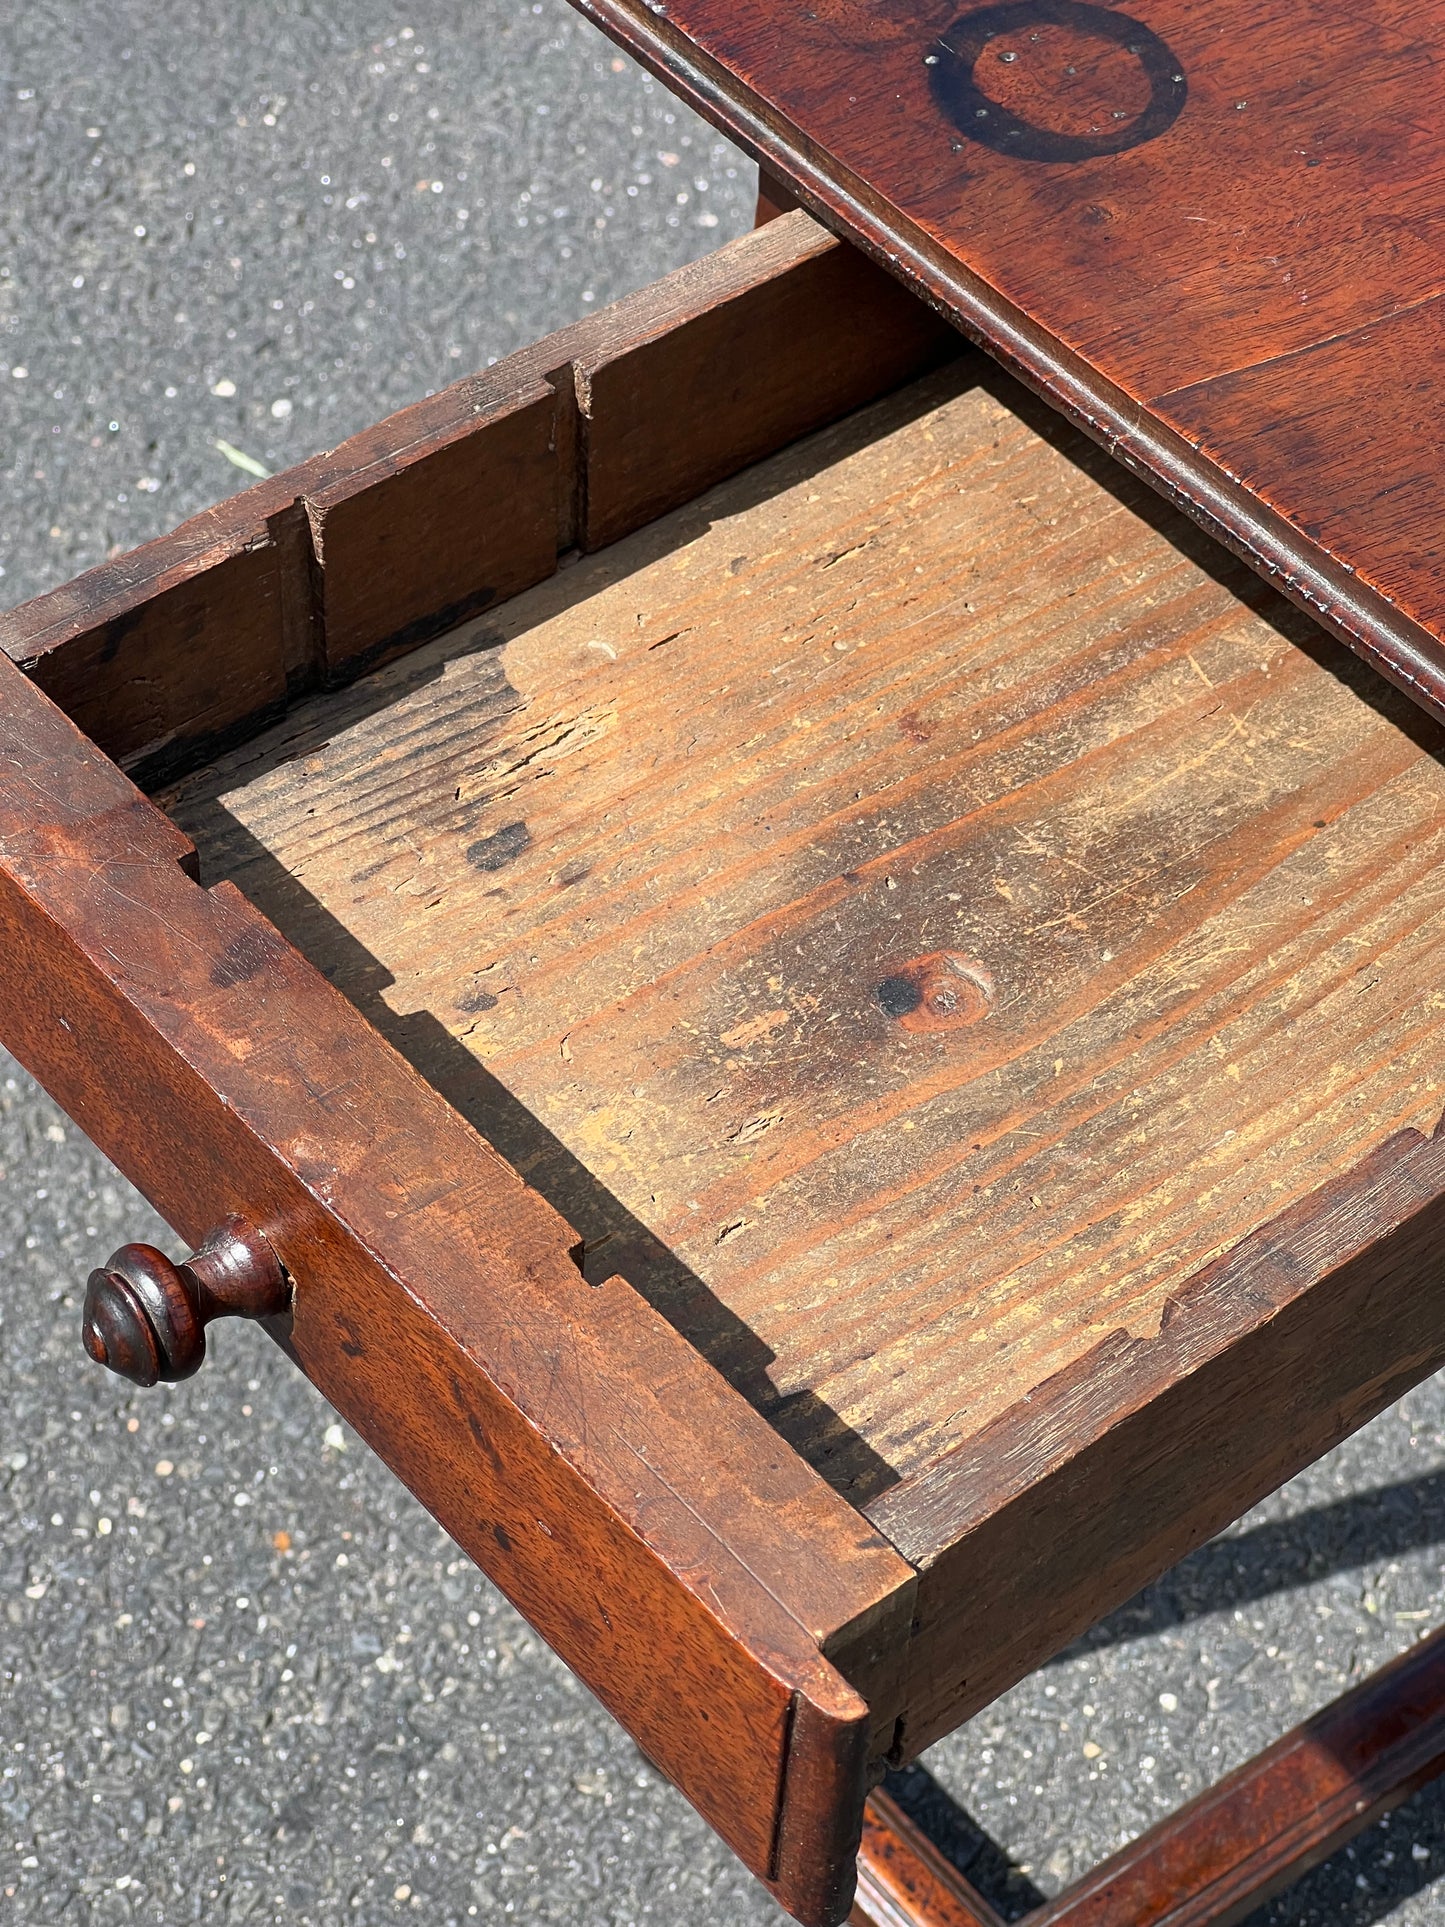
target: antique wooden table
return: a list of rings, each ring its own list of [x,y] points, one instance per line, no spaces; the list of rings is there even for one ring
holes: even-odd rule
[[[1388,102],[1432,85],[1404,13],[1270,15],[1226,33],[1164,0],[1142,21],[1068,0],[989,6],[958,21],[833,3],[787,20],[736,0],[597,16],[765,159],[774,209],[798,195],[892,270],[793,210],[704,261],[3,618],[0,835],[4,1040],[197,1250],[186,1266],[129,1246],[90,1280],[83,1336],[93,1356],[146,1383],[196,1370],[213,1317],[255,1315],[801,1921],[948,1924],[996,1918],[885,1799],[867,1790],[1442,1363],[1444,773],[1439,754],[1429,354],[1393,331],[1427,326],[1428,143],[1389,119]],[[1432,1638],[1044,1910],[1049,1927],[1228,1922],[1445,1764],[1445,1652]]]

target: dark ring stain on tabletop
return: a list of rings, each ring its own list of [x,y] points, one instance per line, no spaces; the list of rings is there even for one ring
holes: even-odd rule
[[[1130,15],[1084,0],[1003,0],[961,15],[924,55],[935,101],[959,131],[973,141],[1000,153],[1036,162],[1071,162],[1120,153],[1158,137],[1176,121],[1188,96],[1183,66],[1163,39]],[[1018,116],[984,91],[976,76],[976,67],[989,43],[1004,35],[1037,34],[1042,27],[1059,27],[1086,39],[1122,48],[1136,60],[1150,91],[1143,110],[1119,119],[1119,125],[1088,133],[1069,133],[1034,124]]]
[[[875,990],[876,1001],[885,1014],[898,1022],[900,1028],[914,1033],[966,1028],[986,1015],[993,1004],[994,987],[991,975],[981,964],[953,952],[937,951],[902,963],[881,979]]]

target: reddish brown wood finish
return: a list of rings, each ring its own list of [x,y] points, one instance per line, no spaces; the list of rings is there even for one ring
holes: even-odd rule
[[[198,840],[207,877],[228,876],[488,1131],[495,1131],[583,1232],[923,1569],[899,1748],[918,1752],[1392,1397],[1440,1356],[1438,1219],[1445,1146],[1398,1130],[1438,1119],[1440,878],[1445,796],[1431,728],[1390,691],[1361,702],[1362,670],[1229,571],[1214,581],[1153,528],[1005,412],[1003,382],[972,388],[978,357],[909,391],[738,481],[510,605],[478,653],[473,630],[300,713],[167,799]]]
[[[792,1911],[822,1927],[846,1912],[865,1782],[870,1706],[822,1654],[836,1650],[880,1713],[910,1608],[912,1571],[623,1280],[587,1287],[573,1262],[574,1234],[229,887],[207,892],[189,877],[186,840],[8,663],[0,676],[0,928],[7,968],[30,992],[7,1001],[5,1041],[180,1231],[193,1240],[239,1205],[275,1249],[295,1284],[293,1319],[275,1332],[305,1370],[535,1624]],[[116,1105],[112,1067],[124,1067],[126,1102]]]
[[[558,549],[558,486],[556,452],[560,392],[540,374],[506,365],[439,398],[427,421],[396,421],[357,438],[299,481],[313,544],[307,572],[317,595],[317,622],[326,681],[341,680],[409,647],[436,631],[502,601],[553,571]]]
[[[776,178],[760,171],[755,219],[755,226],[762,226],[799,206],[796,196]]]
[[[619,312],[609,328],[595,330],[573,362],[579,424],[586,425],[577,459],[577,545],[596,550],[702,493],[714,483],[965,349],[961,340],[918,302],[900,302],[898,289],[854,251],[827,240],[806,216],[795,213],[732,245],[759,250],[758,262],[735,261],[734,278],[746,267],[746,295],[692,300],[684,311],[656,296],[649,314]]]
[[[1038,1927],[1231,1927],[1445,1769],[1445,1633],[1437,1632],[1117,1854],[1034,1917]]]
[[[1445,211],[1445,171],[1433,132],[1445,105],[1432,13],[1417,0],[1379,0],[1345,11],[1315,0],[1220,12],[1175,0],[1132,0],[1127,12],[1063,0],[1018,0],[986,9],[950,0],[829,0],[803,11],[772,0],[577,0],[579,7],[760,158],[766,170],[941,306],[1010,366],[1428,706],[1445,714],[1445,570],[1435,532],[1445,511],[1445,479],[1428,425],[1441,412],[1440,300],[1445,289],[1438,238]]]
[[[864,1507],[921,1574],[901,1753],[913,1757],[1375,1414],[1445,1360],[1439,1293],[1445,1233],[1445,1138],[1405,1132],[1381,1147],[1356,1170],[1289,1210],[1196,1277],[1171,1300],[1156,1338],[1132,1338],[1122,1331],[925,1473],[891,1488]]]
[[[232,1216],[209,1237],[197,1252],[178,1266],[153,1246],[128,1244],[90,1274],[82,1317],[82,1340],[93,1360],[142,1386],[185,1379],[197,1370],[206,1356],[205,1327],[222,1316],[277,1317],[290,1309],[290,1283],[268,1242],[239,1216]]]
[[[880,1789],[871,1796],[865,1810],[856,1899],[850,1917],[851,1927],[1003,1927],[1002,1917],[950,1863],[893,1800]]]
[[[854,252],[798,213],[394,416],[341,445],[210,510],[168,535],[0,617],[0,645],[107,752],[144,781],[189,765],[227,741],[242,739],[304,689],[346,680],[552,574],[563,551],[600,547],[781,446],[960,351],[957,335]]]
[[[1029,1915],[1029,1927],[1232,1927],[1445,1769],[1445,1632],[1436,1632],[1092,1871],[1050,1904]],[[874,1794],[867,1809],[853,1922],[859,1927],[994,1927],[999,1917],[885,1795]]]

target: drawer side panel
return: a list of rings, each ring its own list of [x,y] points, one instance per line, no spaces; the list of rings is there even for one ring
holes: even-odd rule
[[[901,1751],[912,1756],[952,1729],[1445,1363],[1445,1138],[1403,1131],[1358,1167],[1263,1228],[1178,1291],[1155,1338],[1116,1333],[1015,1411],[919,1477],[893,1487],[866,1510],[920,1569],[919,1616]]]

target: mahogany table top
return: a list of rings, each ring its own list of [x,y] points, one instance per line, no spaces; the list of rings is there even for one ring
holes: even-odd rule
[[[888,264],[1130,465],[1146,475],[1436,714],[1445,714],[1445,478],[1438,431],[1445,377],[1445,83],[1434,10],[1414,0],[1280,0],[1205,8],[1180,0],[1010,0],[964,8],[955,0],[652,0],[577,0],[588,14],[754,153],[824,219]]]

